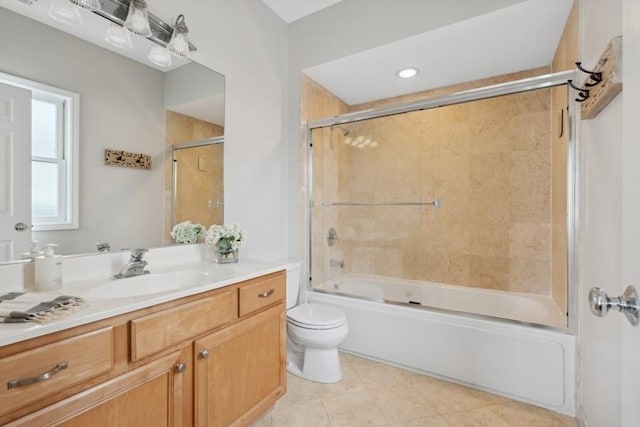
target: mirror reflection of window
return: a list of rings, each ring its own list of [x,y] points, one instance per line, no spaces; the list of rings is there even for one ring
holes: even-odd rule
[[[67,96],[40,88],[32,91],[32,115],[31,122],[32,136],[31,140],[32,152],[31,172],[32,180],[32,222],[35,229],[45,229],[50,230],[74,228],[73,207],[74,188],[72,168],[73,135],[72,109],[75,103]]]
[[[53,96],[45,96],[40,97],[34,95],[32,103],[32,214],[35,223],[39,217],[46,218],[64,217],[65,206],[64,201],[65,196],[64,179],[64,116],[63,112],[64,101]]]

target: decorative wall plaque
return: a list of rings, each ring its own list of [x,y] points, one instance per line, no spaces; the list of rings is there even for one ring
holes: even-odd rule
[[[599,61],[595,67],[594,72],[601,73],[602,84],[590,88],[590,96],[582,104],[582,119],[590,119],[595,117],[622,89],[622,69],[621,65],[622,59],[622,36],[613,38],[603,53]]]
[[[151,169],[151,157],[152,156],[140,153],[132,153],[121,150],[105,149],[104,164],[108,166],[115,166],[142,169]]]

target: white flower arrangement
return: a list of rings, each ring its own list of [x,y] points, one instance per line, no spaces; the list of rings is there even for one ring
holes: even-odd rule
[[[207,246],[211,248],[217,248],[221,254],[229,254],[236,251],[245,244],[246,236],[246,232],[238,224],[222,225],[215,225],[215,224],[210,227],[206,233],[204,240]]]
[[[199,224],[195,224],[190,221],[185,221],[175,225],[170,233],[175,242],[179,244],[184,244],[197,243],[201,239],[205,237],[206,233],[206,229],[203,225]]]

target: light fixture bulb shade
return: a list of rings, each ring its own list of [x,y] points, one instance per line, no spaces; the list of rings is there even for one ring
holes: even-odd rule
[[[127,49],[132,48],[133,44],[130,34],[128,31],[119,25],[115,24],[111,24],[107,30],[105,34],[105,40],[112,45],[119,48],[123,49]]]
[[[64,23],[77,25],[83,23],[79,8],[67,0],[52,0],[49,11],[49,15],[53,18]]]
[[[171,54],[169,53],[168,49],[160,46],[156,46],[151,49],[149,54],[148,59],[154,64],[160,67],[166,68],[171,66],[172,64]]]
[[[127,17],[125,21],[124,26],[127,30],[139,36],[148,37],[152,34],[148,17],[147,3],[143,0],[131,0]]]
[[[189,54],[189,50],[188,33],[189,31],[184,19],[184,15],[179,15],[176,21],[174,29],[169,43],[167,46],[170,52],[178,56],[185,57]]]
[[[93,11],[98,11],[102,8],[101,4],[99,0],[68,0],[72,3],[80,7]]]

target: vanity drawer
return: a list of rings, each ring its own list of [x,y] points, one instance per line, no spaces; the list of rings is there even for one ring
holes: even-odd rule
[[[207,297],[156,313],[144,316],[131,321],[131,360],[136,361],[193,338],[228,323],[234,319],[234,300],[231,290]]]
[[[238,290],[239,294],[239,316],[241,317],[271,305],[275,304],[284,300],[286,296],[286,278],[284,272],[269,276],[248,281],[246,285],[241,285]]]
[[[112,327],[108,327],[59,341],[0,359],[0,414],[5,414],[92,378],[109,372],[113,367],[113,346],[114,340]]]

